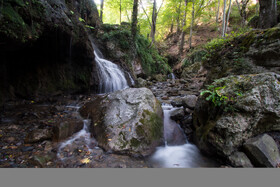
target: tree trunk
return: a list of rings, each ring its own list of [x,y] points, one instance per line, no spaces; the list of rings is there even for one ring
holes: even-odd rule
[[[152,23],[150,36],[152,40],[151,46],[153,43],[154,45],[155,39],[156,25],[157,13],[157,9],[156,0],[154,0],[153,6],[152,21],[151,25]]]
[[[104,0],[101,0],[101,4],[100,13],[100,17],[102,24],[103,22],[103,10],[104,4]]]
[[[131,32],[134,43],[135,43],[136,39],[137,29],[137,24],[138,8],[138,0],[134,0],[133,8],[132,19]]]
[[[225,28],[226,24],[225,26],[226,22],[226,8],[227,0],[224,0],[223,16],[223,22],[222,33],[222,37],[225,37]]]
[[[195,16],[194,13],[195,13],[194,6],[194,0],[192,3],[192,18],[190,27],[190,31],[189,46],[190,50],[192,47],[192,37],[193,31],[194,17]]]
[[[217,24],[219,20],[219,16],[220,4],[220,0],[218,0],[218,4],[216,16],[216,22]]]
[[[275,0],[259,0],[260,8],[260,27],[264,29],[266,28],[270,28],[276,25],[277,23],[277,1]]]
[[[121,15],[122,17],[122,9],[121,2],[123,1],[120,0],[120,24],[121,26],[122,19]]]
[[[230,16],[231,10],[231,6],[232,0],[230,0],[229,5],[227,17],[225,26],[225,30],[224,33],[226,34],[228,26],[228,24]]]
[[[177,9],[177,15],[178,13],[177,20],[177,27],[176,32],[177,34],[180,33],[180,20],[181,8],[182,0],[180,0],[179,7]]]
[[[179,47],[179,55],[182,55],[183,53],[184,44],[185,40],[185,32],[184,28],[186,23],[186,19],[187,9],[188,0],[185,0],[184,16],[183,18],[182,25],[182,29],[180,38],[181,38],[180,44]]]

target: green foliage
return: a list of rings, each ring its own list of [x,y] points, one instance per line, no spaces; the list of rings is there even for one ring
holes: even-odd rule
[[[168,64],[167,59],[159,55],[159,54],[156,48],[153,47],[155,46],[150,46],[150,42],[146,38],[141,35],[137,35],[136,42],[136,48],[138,56],[142,59],[141,60],[142,66],[147,75],[158,74],[160,73],[165,74],[172,72],[172,71],[169,65]]]
[[[229,112],[236,111],[234,104],[237,101],[238,97],[244,96],[240,90],[236,91],[232,94],[226,94],[226,92],[224,91],[226,88],[226,86],[215,86],[220,83],[218,82],[216,82],[221,80],[216,80],[218,81],[214,82],[215,85],[209,85],[206,90],[203,90],[200,94],[201,96],[206,95],[206,100],[212,102],[210,103],[214,104],[214,107],[218,107],[222,109],[225,112]]]

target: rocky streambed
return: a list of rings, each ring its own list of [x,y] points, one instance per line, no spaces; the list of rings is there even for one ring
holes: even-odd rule
[[[118,110],[109,110],[111,105],[106,109],[105,113],[98,113],[98,111],[80,109],[86,103],[96,109],[98,103],[90,101],[106,102],[107,97],[105,100],[100,99],[101,95],[72,95],[66,96],[60,95],[47,98],[38,98],[35,100],[24,100],[12,101],[6,104],[1,113],[1,117],[0,136],[1,140],[0,159],[0,167],[111,167],[164,167],[155,162],[151,161],[149,155],[151,155],[156,146],[164,146],[164,134],[159,123],[157,129],[139,128],[140,123],[146,124],[153,120],[153,116],[158,116],[163,119],[163,113],[159,104],[153,97],[154,93],[162,103],[171,103],[175,106],[179,106],[177,100],[189,93],[196,93],[192,90],[184,90],[185,82],[182,80],[169,80],[165,82],[154,82],[150,87],[153,93],[148,90],[143,88],[135,90],[134,96],[138,94],[140,98],[134,97],[132,93],[122,94],[118,93],[111,97],[110,103],[113,103]],[[104,118],[113,123],[119,123],[117,129],[112,129],[112,124],[107,124],[106,130],[106,134],[102,135],[97,125]],[[171,118],[177,121],[187,121],[182,113],[179,113],[183,110],[191,114],[191,110],[179,108],[174,110]],[[137,107],[141,102],[143,94],[147,101],[145,106],[140,106],[141,110]],[[130,125],[124,125],[120,123],[128,116],[132,117],[125,120],[131,122]],[[172,137],[176,140],[176,134],[181,135],[178,131],[175,135],[171,130]],[[185,132],[193,133],[191,128],[185,128]],[[173,145],[184,145],[181,140]],[[117,133],[122,135],[121,141],[118,136],[113,136]],[[149,113],[155,110],[155,115],[149,116]],[[146,142],[139,147],[136,143]],[[84,119],[80,115],[79,108],[82,112]],[[176,90],[181,90],[181,93],[176,93]],[[138,91],[144,90],[142,94]],[[85,118],[92,118],[86,121]],[[193,95],[193,100],[197,97]],[[144,112],[139,115],[139,111]],[[127,115],[128,111],[132,115]],[[157,130],[160,134],[155,133]],[[95,134],[94,138],[91,134]]]

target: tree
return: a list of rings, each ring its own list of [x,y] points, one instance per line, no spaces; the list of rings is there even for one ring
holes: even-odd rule
[[[101,0],[100,11],[100,19],[102,23],[103,21],[103,10],[104,4],[104,0]]]
[[[133,8],[132,19],[131,32],[134,43],[135,43],[136,39],[137,29],[137,24],[138,8],[138,0],[134,0]]]
[[[236,2],[240,15],[242,18],[242,26],[245,26],[246,24],[247,17],[247,13],[246,11],[247,5],[249,2],[249,0],[241,0],[241,2],[240,2],[237,0],[236,1]]]
[[[216,23],[218,23],[219,19],[220,5],[220,0],[218,0],[218,5],[216,15]]]
[[[222,37],[225,37],[225,33],[226,21],[226,8],[227,0],[224,0],[223,16],[223,22],[222,33]]]
[[[121,26],[122,18],[122,1],[120,0],[120,24]]]
[[[181,37],[179,48],[179,55],[182,55],[183,54],[183,50],[185,39],[185,33],[184,28],[186,23],[186,19],[187,11],[188,0],[185,0],[184,15],[182,23],[182,29],[180,39]]]
[[[229,4],[229,8],[228,8],[226,21],[224,34],[226,34],[229,20],[231,11],[231,8],[232,0],[230,0]]]
[[[192,38],[193,26],[195,17],[194,12],[195,14],[194,0],[192,2],[192,18],[190,27],[190,31],[189,46],[190,50],[192,47]]]
[[[264,29],[266,28],[270,28],[276,25],[277,23],[277,1],[275,0],[259,0],[260,8],[260,27]]]
[[[155,41],[156,27],[156,23],[158,15],[159,12],[164,2],[164,0],[162,0],[162,2],[159,8],[160,9],[157,9],[157,5],[156,0],[153,1],[153,6],[152,17],[152,21],[150,21],[149,17],[145,9],[141,0],[140,0],[142,7],[143,10],[146,15],[151,28],[150,36],[152,41],[151,43],[151,47],[153,45]]]

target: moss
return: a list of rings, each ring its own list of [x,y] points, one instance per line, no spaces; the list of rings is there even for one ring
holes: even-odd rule
[[[148,111],[149,110],[144,110],[142,116],[143,118],[140,119],[141,124],[142,122],[143,127],[140,128],[138,125],[137,132],[138,133],[145,135],[146,135],[147,140],[150,142],[153,140],[159,140],[162,136],[163,132],[163,122],[162,120],[156,113]]]
[[[141,142],[135,138],[133,138],[130,140],[130,144],[131,146],[136,148],[140,146],[141,144]]]
[[[264,36],[266,39],[272,41],[270,40],[280,39],[280,29],[279,27],[276,27],[266,30],[266,33],[265,31]]]
[[[39,1],[35,0],[29,2],[25,2],[21,0],[8,0],[3,3],[2,13],[2,17],[0,20],[0,33],[4,34],[9,38],[21,41],[21,42],[25,42],[30,39],[37,39],[41,29],[40,22],[41,24],[41,19],[44,15],[44,7]]]

